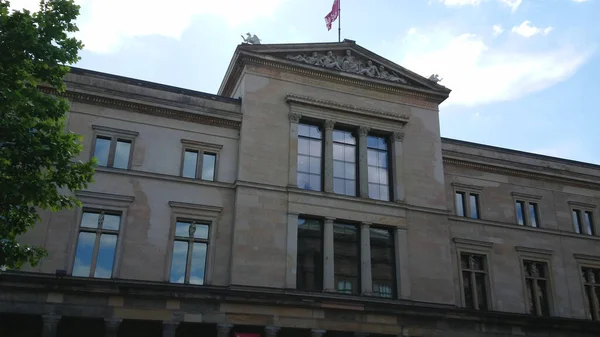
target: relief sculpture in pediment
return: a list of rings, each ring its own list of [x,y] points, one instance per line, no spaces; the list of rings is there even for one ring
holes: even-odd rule
[[[361,75],[393,82],[407,84],[406,80],[392,71],[387,69],[382,65],[376,66],[372,60],[362,61],[364,60],[357,60],[350,50],[347,50],[343,56],[335,56],[332,51],[329,51],[325,54],[320,54],[317,52],[313,52],[309,57],[307,54],[291,55],[287,55],[287,59],[312,65]]]

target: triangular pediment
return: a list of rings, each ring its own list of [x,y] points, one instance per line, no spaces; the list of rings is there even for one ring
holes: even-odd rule
[[[261,57],[274,61],[285,62],[292,66],[307,68],[317,71],[335,73],[340,76],[362,80],[376,82],[381,85],[386,85],[425,92],[442,97],[442,101],[449,96],[450,90],[431,79],[426,78],[380,56],[368,50],[349,40],[339,43],[276,44],[243,44],[238,47],[231,66],[236,62],[236,58],[243,54]],[[232,74],[228,71],[220,91],[223,90],[228,78]]]

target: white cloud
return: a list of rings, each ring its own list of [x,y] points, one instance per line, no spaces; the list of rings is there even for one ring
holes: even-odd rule
[[[417,33],[404,38],[401,54],[398,58],[400,64],[426,77],[435,72],[444,78],[442,84],[453,90],[445,104],[452,104],[472,106],[499,101],[513,100],[549,87],[573,75],[577,70],[590,56],[590,50],[583,51],[567,46],[555,49],[547,49],[539,52],[510,50],[500,46],[490,46],[484,42],[483,37],[472,34],[453,36],[444,31],[434,31],[427,35],[427,42]]]
[[[581,3],[589,1],[590,0],[571,0],[574,2]]]
[[[495,25],[492,27],[493,31],[493,35],[496,36],[497,36],[503,33],[504,31],[504,30],[501,25]]]
[[[189,25],[193,17],[199,15],[208,15],[215,16],[223,20],[224,25],[231,27],[237,27],[259,19],[272,18],[275,12],[285,0],[224,0],[220,1],[198,0],[171,0],[167,2],[160,0],[76,0],[77,4],[82,5],[81,14],[77,22],[79,29],[78,38],[83,40],[86,49],[97,52],[112,52],[118,49],[126,38],[138,36],[158,35],[178,39]],[[39,0],[11,0],[11,8],[16,9],[25,8],[36,10]]]
[[[480,4],[481,2],[481,0],[440,0],[444,5],[449,6],[461,6],[470,5],[475,6]]]
[[[533,26],[529,20],[525,20],[522,24],[518,26],[515,26],[512,28],[512,32],[516,33],[522,36],[527,38],[533,36],[537,34],[547,35],[549,33],[553,30],[553,27],[541,28],[540,28]]]
[[[506,5],[511,8],[512,12],[515,12],[522,2],[522,0],[499,0]]]

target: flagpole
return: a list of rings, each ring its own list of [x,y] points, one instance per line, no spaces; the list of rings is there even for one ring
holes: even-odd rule
[[[339,0],[338,5],[338,42],[341,42],[341,0]]]

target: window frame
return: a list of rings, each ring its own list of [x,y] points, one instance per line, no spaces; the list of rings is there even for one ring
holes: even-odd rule
[[[391,243],[391,250],[392,262],[391,266],[393,270],[392,276],[391,295],[390,297],[386,297],[375,295],[375,291],[371,288],[372,296],[379,298],[388,299],[398,299],[398,292],[397,294],[398,287],[398,277],[397,279],[398,272],[397,268],[398,262],[398,257],[396,253],[397,244],[395,236],[395,232],[396,228],[387,226],[370,225],[369,228],[369,240],[371,241],[371,229],[379,230],[383,230],[387,231],[390,235]],[[372,288],[374,288],[375,284],[375,279],[373,275],[373,251],[371,243],[369,242],[370,254],[371,280]],[[364,239],[360,234],[359,241]],[[360,244],[360,250],[364,247]],[[361,253],[359,249],[359,253]]]
[[[598,230],[599,230],[596,217],[596,213],[595,211],[597,207],[596,205],[578,202],[572,201],[568,202],[570,209],[570,216],[572,224],[572,228],[575,234],[583,235],[588,236],[598,236]],[[591,233],[585,233],[584,230],[585,215],[588,211],[591,215]],[[573,214],[575,211],[579,211],[580,215],[579,219],[581,230],[580,232],[577,232],[577,228],[575,223],[573,219]]]
[[[394,136],[391,133],[379,132],[371,130],[365,135],[366,149],[366,153],[364,154],[366,158],[366,166],[367,198],[374,200],[385,202],[393,202],[394,198],[393,177],[393,172],[392,143],[391,138]],[[369,187],[369,180],[368,182],[369,174],[369,170],[368,153],[370,148],[379,152],[381,152],[384,150],[371,148],[368,145],[368,137],[373,137],[382,138],[385,142],[386,146],[387,166],[386,168],[387,174],[388,199],[387,200],[371,198],[368,194]],[[357,159],[360,158],[360,150],[357,145]],[[357,177],[360,181],[359,173],[360,175],[360,168],[358,168],[359,172],[357,173]],[[358,145],[359,138],[357,135],[357,143]],[[357,162],[357,166],[360,164]],[[377,168],[381,168],[378,165]]]
[[[169,284],[176,285],[180,283],[170,283],[170,274],[175,237],[176,223],[180,220],[192,220],[197,223],[210,225],[208,234],[209,240],[207,248],[204,281],[202,285],[183,283],[187,286],[204,286],[211,285],[213,281],[213,273],[216,248],[218,244],[217,231],[219,224],[218,220],[221,216],[223,208],[221,207],[196,204],[173,201],[169,201],[169,205],[171,209],[170,227],[168,232],[169,238],[167,242],[163,275],[163,281]]]
[[[548,306],[548,317],[553,317],[556,311],[554,301],[555,296],[554,285],[554,275],[552,265],[552,258],[553,252],[549,250],[528,247],[516,246],[515,248],[517,252],[520,266],[521,276],[521,280],[523,295],[524,313],[530,315],[530,308],[527,300],[528,296],[526,281],[525,261],[529,261],[537,263],[544,263],[546,267],[547,279],[546,289]],[[541,313],[534,315],[544,317]]]
[[[121,217],[119,227],[112,270],[111,279],[119,278],[124,242],[124,238],[127,232],[127,218],[128,208],[133,201],[135,197],[112,194],[87,191],[77,191],[75,194],[82,203],[82,207],[77,208],[77,211],[73,214],[71,230],[69,236],[69,244],[68,249],[69,253],[68,266],[66,266],[67,274],[72,276],[80,229],[80,225],[85,211],[103,211],[106,213],[120,213]]]
[[[300,264],[298,263],[299,251],[298,247],[299,237],[298,233],[299,231],[299,222],[302,218],[302,220],[307,220],[318,221],[320,225],[320,229],[321,253],[322,260],[323,260],[325,253],[325,240],[324,236],[325,224],[325,219],[320,217],[313,216],[305,214],[298,214],[297,219],[296,229],[297,233],[296,236],[296,269],[297,269]],[[325,268],[324,261],[322,261],[320,270],[320,289],[316,292],[322,292],[324,289],[324,278]],[[311,292],[311,290],[301,289],[299,286],[298,280],[300,273],[296,270],[296,276],[295,280],[296,284],[295,290]]]
[[[454,208],[453,206],[454,216],[461,217],[478,220],[479,219],[483,219],[482,214],[482,207],[483,187],[462,184],[453,182],[451,183],[453,194],[453,199],[452,197]],[[458,193],[462,193],[464,197],[463,200],[463,204],[465,215],[463,216],[458,215],[457,208],[456,200],[456,196]],[[471,217],[471,209],[470,196],[472,195],[476,195],[477,218]]]
[[[186,259],[186,265],[183,283],[171,282],[170,275],[171,267],[169,270],[169,284],[179,284],[199,286],[205,285],[206,274],[207,272],[208,256],[211,246],[210,241],[212,240],[211,233],[211,226],[213,225],[205,220],[198,220],[188,217],[177,217],[175,220],[173,234],[173,243],[171,247],[171,253],[174,249],[175,242],[186,242],[188,245]],[[193,246],[196,243],[202,243],[206,244],[206,254],[204,264],[204,276],[202,284],[194,284],[190,283],[190,274],[192,262]],[[175,235],[176,223],[190,223],[190,225],[195,225],[208,226],[208,231],[207,238],[183,237],[179,237]],[[171,266],[172,268],[172,253],[171,255]]]
[[[542,219],[540,207],[542,197],[535,195],[513,192],[511,194],[513,198],[513,205],[515,212],[514,220],[516,224],[520,226],[524,226],[532,228],[543,228],[542,223]],[[519,224],[518,219],[518,213],[516,207],[516,202],[522,202],[524,206],[523,213],[524,211],[523,225]],[[536,222],[537,226],[531,226],[531,215],[529,210],[530,204],[534,204],[537,211],[536,218]]]
[[[186,139],[181,139],[182,146],[179,176],[185,179],[199,180],[209,182],[214,182],[218,181],[218,172],[220,153],[223,147],[222,145],[208,143]],[[185,155],[186,151],[197,152],[196,166],[195,177],[193,178],[183,176],[185,160]],[[211,154],[215,155],[215,161],[213,175],[213,180],[202,179],[202,175],[204,154]]]
[[[95,149],[98,136],[99,138],[110,138],[110,144],[108,153],[107,166],[99,165],[97,167],[113,168],[123,170],[130,170],[132,165],[133,155],[135,147],[135,143],[136,139],[139,134],[138,132],[134,131],[119,129],[97,125],[92,125],[93,133],[93,137],[91,147],[91,153],[90,158],[95,158]],[[127,167],[125,168],[120,168],[114,167],[114,162],[117,143],[120,139],[121,140],[131,143],[130,148]]]
[[[485,288],[487,299],[487,312],[495,309],[495,297],[493,281],[494,280],[492,267],[493,265],[493,257],[492,253],[493,243],[455,237],[453,240],[455,249],[457,268],[453,269],[458,271],[459,286],[458,290],[459,294],[458,298],[460,302],[459,305],[464,308],[467,308],[464,290],[464,281],[462,276],[463,270],[461,260],[462,254],[466,254],[479,255],[485,257]],[[472,310],[482,311],[476,308]]]
[[[357,132],[351,128],[340,124],[336,123],[333,128],[331,133],[332,135],[331,143],[332,149],[332,171],[331,173],[333,178],[332,193],[343,196],[352,197],[360,197],[360,176],[359,149],[359,136]],[[335,144],[346,145],[354,146],[354,153],[355,151],[354,160],[354,187],[355,191],[354,195],[342,194],[335,192],[335,164],[336,160],[334,156],[334,150]],[[336,131],[345,132],[350,133],[354,138],[356,144],[351,144],[336,142],[333,135]],[[326,175],[324,171],[325,167],[324,162],[325,159],[323,155],[322,159],[323,161],[322,169],[323,173],[323,177]],[[323,146],[326,146],[324,139],[323,140]],[[346,182],[346,178],[337,178],[342,179]],[[323,148],[323,154],[326,149]],[[345,164],[348,162],[344,161],[342,162]]]
[[[597,314],[596,319],[594,319],[594,314],[590,310],[588,302],[586,301],[585,288],[586,285],[581,275],[583,271],[583,268],[594,269],[600,270],[600,256],[596,256],[583,254],[573,254],[574,257],[577,263],[577,271],[579,275],[581,290],[582,302],[585,310],[586,318],[592,320],[596,322],[600,322],[600,310]],[[600,280],[596,280],[597,283],[600,287]]]
[[[333,269],[334,292],[339,294],[343,294],[353,296],[362,296],[362,256],[361,252],[362,246],[362,241],[363,239],[361,233],[361,227],[360,223],[349,221],[345,221],[342,219],[336,219],[333,223],[333,257],[332,255],[334,268]],[[357,260],[356,269],[357,267],[357,278],[356,289],[352,289],[350,293],[345,292],[341,292],[337,289],[340,282],[337,278],[337,275],[335,267],[336,254],[335,253],[336,249],[335,242],[336,244],[335,235],[335,224],[339,225],[352,226],[356,229],[356,234],[357,240],[356,244]],[[350,281],[341,280],[345,282],[349,282]]]
[[[298,174],[308,174],[310,182],[310,173],[300,172],[298,164],[296,167],[296,182],[294,186],[299,189],[304,191],[321,192],[325,192],[325,172],[326,130],[325,124],[327,120],[320,120],[309,118],[302,117],[299,121],[298,126],[298,131],[296,136],[297,140],[296,153],[296,163],[300,155],[307,156],[304,154],[302,154],[298,151],[299,147],[300,139],[318,139],[314,138],[300,135],[300,129],[301,125],[305,125],[315,127],[317,127],[321,133],[321,138],[319,139],[321,143],[320,164],[320,189],[316,190],[310,189],[306,189],[302,187],[298,186]],[[309,162],[309,172],[310,170],[310,160]],[[332,164],[332,170],[333,168],[333,162]],[[308,157],[311,158],[310,154]],[[333,171],[331,173],[333,176]]]

